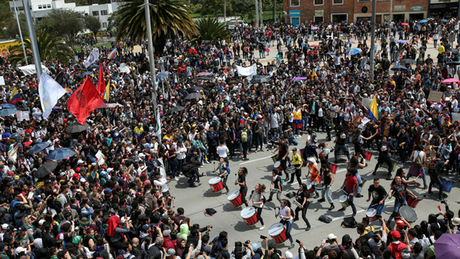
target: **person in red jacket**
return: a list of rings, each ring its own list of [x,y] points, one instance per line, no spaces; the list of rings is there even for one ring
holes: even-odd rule
[[[402,250],[408,246],[404,243],[400,241],[401,236],[400,232],[396,231],[393,231],[390,233],[393,239],[392,243],[388,246],[388,250],[390,251],[393,258],[396,259],[403,259],[402,254]]]

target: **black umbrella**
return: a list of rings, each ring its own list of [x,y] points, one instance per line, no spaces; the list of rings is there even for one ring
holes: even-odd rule
[[[166,115],[185,110],[185,107],[181,106],[176,106],[170,109],[165,113]]]
[[[405,64],[415,64],[416,62],[415,60],[411,59],[404,59],[400,60],[400,63]]]
[[[77,122],[76,122],[74,123],[73,123],[66,128],[66,131],[70,133],[76,133],[81,132],[87,130],[90,126],[90,125],[86,123],[83,125]]]
[[[35,175],[38,179],[40,179],[45,177],[48,175],[57,167],[58,163],[55,161],[49,161],[41,166],[37,171]]]
[[[451,61],[446,64],[453,65],[460,65],[460,61]]]
[[[457,49],[450,49],[449,51],[454,54],[459,54],[459,50]]]
[[[194,86],[189,88],[186,90],[190,93],[196,92],[204,89],[202,87]]]
[[[210,77],[198,77],[198,80],[210,81],[214,79]]]
[[[199,93],[192,93],[188,94],[185,98],[186,99],[193,99],[202,98],[203,96]]]
[[[51,145],[49,142],[40,142],[42,143],[38,143],[31,147],[29,151],[29,155],[31,155],[43,150]]]
[[[251,83],[265,83],[270,81],[270,77],[262,75],[257,75],[259,76],[254,76],[252,80],[251,79]]]

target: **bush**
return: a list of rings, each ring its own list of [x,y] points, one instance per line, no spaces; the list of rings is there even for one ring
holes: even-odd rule
[[[193,13],[202,13],[202,10],[203,8],[201,4],[197,4],[193,6],[192,5],[192,9]]]

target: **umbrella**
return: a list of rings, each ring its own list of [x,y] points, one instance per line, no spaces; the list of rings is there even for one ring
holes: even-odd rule
[[[396,65],[390,69],[394,71],[403,70],[407,70],[407,68],[401,65]]]
[[[444,19],[440,19],[439,22],[448,22],[448,20]]]
[[[453,78],[449,78],[444,80],[443,79],[442,83],[451,83],[460,82],[458,79]]]
[[[17,112],[17,110],[15,109],[4,109],[0,110],[0,117],[2,117],[16,114]]]
[[[94,64],[89,67],[90,69],[99,68],[99,65]]]
[[[346,44],[355,44],[357,42],[352,41],[350,41]]]
[[[403,44],[406,44],[406,41],[402,40],[395,40],[395,42]]]
[[[199,93],[192,93],[188,94],[185,98],[186,99],[196,99],[204,97]]]
[[[91,75],[94,73],[91,71],[87,71],[89,72],[84,72],[83,75]]]
[[[319,47],[319,45],[310,45],[311,48],[315,48]]]
[[[192,48],[191,48],[187,51],[191,54],[193,53],[197,54],[197,53],[196,49]]]
[[[196,75],[199,77],[204,77],[209,76],[212,74],[208,72],[201,72]]]
[[[293,81],[305,80],[308,78],[305,77],[295,77],[290,80]]]
[[[39,143],[38,143],[31,147],[28,154],[30,155],[34,154],[43,150],[51,145],[49,142],[41,142]]]
[[[169,114],[173,114],[173,113],[185,110],[185,107],[181,106],[176,106],[170,109],[165,113],[166,115]]]
[[[460,235],[454,234],[442,234],[440,238],[439,238],[435,241],[434,245],[436,256],[436,258],[442,258],[459,259],[460,257]]]
[[[256,77],[255,75],[251,81],[251,83],[265,83],[270,81],[270,77],[262,75],[256,75]]]
[[[5,104],[1,104],[0,106],[3,108],[11,109],[15,109],[17,107],[15,105],[7,103],[3,103]]]
[[[157,75],[156,76],[157,79],[162,79],[168,77],[168,74],[164,72],[163,72],[161,73],[160,73]]]
[[[190,93],[196,92],[202,90],[203,90],[203,88],[198,86],[194,86],[189,88],[186,90]]]
[[[101,108],[110,108],[123,107],[123,105],[116,103],[103,103],[97,107],[98,109]]]
[[[429,21],[424,19],[422,20],[420,20],[419,23],[427,23]]]
[[[77,122],[70,124],[66,129],[67,132],[72,133],[76,133],[81,132],[86,130],[91,126],[87,123],[86,123],[83,125]]]
[[[198,77],[198,80],[202,80],[209,81],[213,80],[213,78],[209,77]]]
[[[407,23],[401,23],[401,25],[405,26],[409,26],[409,24]]]
[[[51,161],[47,162],[40,167],[38,169],[35,175],[38,179],[41,179],[45,177],[51,173],[57,167],[58,163],[54,161]]]
[[[400,60],[400,63],[405,64],[415,64],[416,62],[415,60],[411,59],[404,59]]]
[[[358,48],[352,48],[346,52],[346,55],[354,55],[358,54],[362,52],[362,50]]]
[[[448,51],[453,53],[454,54],[459,54],[459,50],[454,48],[449,48]]]
[[[460,61],[451,61],[446,64],[453,65],[460,65]]]
[[[46,159],[51,160],[60,160],[68,158],[76,154],[75,153],[73,150],[72,150],[68,148],[58,148],[60,149],[56,149],[51,152],[50,153],[46,158]]]
[[[328,52],[325,54],[332,55],[336,55],[336,53],[334,52]]]

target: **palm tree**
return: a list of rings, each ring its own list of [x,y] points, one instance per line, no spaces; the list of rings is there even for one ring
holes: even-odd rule
[[[153,43],[156,47],[157,53],[162,51],[167,39],[174,39],[177,35],[181,35],[186,38],[190,38],[197,32],[195,24],[191,17],[191,10],[187,1],[181,0],[149,0],[151,15]],[[126,37],[136,42],[139,42],[146,38],[145,7],[141,5],[145,2],[142,0],[128,1],[120,7],[115,16],[115,22],[118,31],[117,38],[119,39]]]
[[[40,58],[42,60],[47,60],[52,62],[58,59],[61,63],[68,64],[69,60],[73,58],[73,53],[72,49],[65,44],[55,33],[50,32],[45,29],[41,29],[36,34],[37,38],[37,42]],[[21,44],[15,46],[10,49],[10,54],[9,61],[13,64],[24,63],[25,61],[22,46]],[[24,39],[24,45],[26,49],[28,62],[33,61],[32,50],[30,39]]]
[[[228,39],[232,30],[227,29],[226,24],[218,21],[218,19],[210,17],[202,18],[196,22],[198,33],[192,40],[192,42],[201,41],[207,40],[212,41],[220,39]]]

